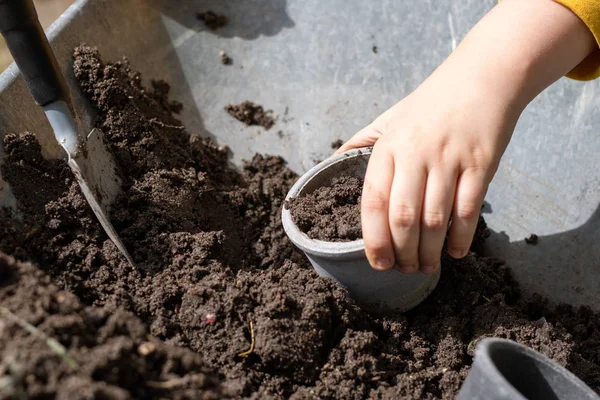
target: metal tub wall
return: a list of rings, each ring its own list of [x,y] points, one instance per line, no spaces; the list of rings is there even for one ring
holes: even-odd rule
[[[494,0],[440,1],[379,0],[375,1],[320,0],[189,0],[79,0],[48,30],[60,64],[70,80],[75,104],[87,128],[91,127],[87,104],[74,85],[71,69],[72,49],[81,43],[97,46],[106,60],[116,60],[125,55],[145,79],[164,79],[172,85],[172,97],[186,105],[181,117],[190,133],[212,136],[218,143],[230,145],[235,164],[257,152],[282,155],[299,174],[330,154],[330,142],[349,137],[411,91],[437,67],[481,16],[495,4]],[[557,302],[588,305],[600,311],[600,222],[600,169],[596,158],[600,151],[600,82],[585,83],[562,79],[533,102],[524,113],[486,199],[486,219],[494,232],[488,243],[490,252],[507,260],[526,292],[538,292]],[[62,155],[41,110],[35,107],[14,65],[0,76],[0,134],[30,130],[38,135],[48,158]],[[249,99],[271,109],[279,119],[270,131],[244,126],[223,112],[223,106]],[[210,9],[226,13],[231,23],[218,31],[209,31],[195,14]],[[9,186],[0,179],[0,204],[14,206]],[[234,65],[221,65],[219,55],[222,49],[232,57]],[[537,246],[527,245],[523,239],[535,232],[540,238]],[[0,148],[0,164],[4,156]]]

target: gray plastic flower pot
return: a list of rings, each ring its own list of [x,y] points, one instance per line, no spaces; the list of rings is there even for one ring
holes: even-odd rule
[[[319,275],[330,278],[345,287],[353,298],[365,308],[382,312],[389,310],[406,311],[421,303],[435,288],[441,275],[439,270],[434,274],[428,275],[418,272],[411,274],[403,274],[394,269],[386,271],[377,271],[371,268],[365,254],[363,239],[349,242],[328,242],[311,239],[296,226],[289,211],[284,207],[282,214],[283,227],[293,243],[304,252]],[[310,193],[320,187],[330,185],[333,178],[344,174],[364,179],[369,158],[371,154],[371,148],[361,148],[331,157],[311,169],[298,180],[287,195],[287,199]]]
[[[509,340],[494,338],[485,338],[476,347],[473,365],[457,397],[458,400],[509,400],[541,399],[548,400],[598,400],[600,397],[580,380],[567,370],[541,354],[529,348]]]

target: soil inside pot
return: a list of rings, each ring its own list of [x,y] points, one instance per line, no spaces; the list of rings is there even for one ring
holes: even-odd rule
[[[362,234],[360,208],[363,180],[350,176],[341,176],[333,179],[330,186],[323,186],[313,192],[290,199],[285,203],[285,207],[290,210],[293,221],[299,229],[313,239],[331,242],[341,242],[357,240],[362,238]]]
[[[574,372],[596,391],[600,391],[600,317],[588,309],[563,306],[551,310],[542,298],[525,299],[503,262],[471,253],[463,261],[444,257],[440,283],[430,297],[410,313],[376,318],[357,307],[344,290],[316,274],[287,240],[279,221],[283,199],[296,177],[279,157],[257,155],[238,170],[229,167],[225,149],[200,136],[189,135],[176,116],[182,105],[169,99],[169,85],[154,81],[148,89],[126,60],[105,64],[95,49],[82,46],[75,51],[74,71],[82,89],[99,111],[98,125],[105,132],[125,179],[125,193],[114,208],[112,220],[136,260],[136,269],[129,266],[106,236],[87,205],[66,164],[43,159],[33,133],[7,135],[3,141],[7,157],[1,171],[17,196],[19,217],[8,210],[1,210],[0,249],[25,262],[1,254],[0,259],[0,397],[10,394],[32,398],[296,398],[362,399],[366,398],[453,399],[469,369],[475,344],[485,336],[511,338],[546,354]],[[46,338],[23,329],[23,320],[64,345],[66,354],[49,345]],[[478,232],[478,245],[486,232],[483,222]]]

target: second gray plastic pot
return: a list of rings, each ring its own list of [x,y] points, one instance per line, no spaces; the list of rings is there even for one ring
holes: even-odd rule
[[[473,365],[457,397],[458,400],[528,400],[532,399],[555,400],[600,400],[600,397],[583,382],[567,370],[543,355],[531,349],[512,341],[494,338],[487,338],[480,341],[476,347]]]
[[[403,274],[394,269],[386,271],[377,271],[371,268],[365,254],[363,239],[349,242],[328,242],[311,239],[296,226],[289,211],[284,207],[282,214],[282,223],[287,235],[294,244],[304,252],[319,275],[330,278],[342,285],[359,304],[374,311],[406,311],[421,303],[433,290],[439,281],[440,270],[433,274],[428,275],[418,272],[411,274]],[[287,199],[310,193],[320,187],[330,185],[333,178],[343,175],[349,175],[364,179],[369,158],[371,154],[371,148],[361,148],[331,157],[311,169],[298,180],[287,195]]]

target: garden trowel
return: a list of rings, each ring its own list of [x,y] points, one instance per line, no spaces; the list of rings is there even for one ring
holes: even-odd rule
[[[133,265],[133,260],[108,218],[111,205],[121,190],[121,182],[113,156],[108,150],[102,132],[98,129],[83,133],[79,131],[70,106],[70,98],[65,80],[61,73],[56,59],[38,19],[32,0],[0,0],[0,32],[4,37],[8,47],[36,103],[43,108],[57,140],[68,155],[68,163],[84,195],[107,234],[129,263]]]

